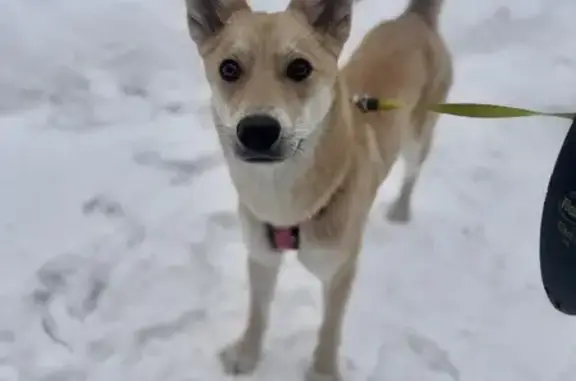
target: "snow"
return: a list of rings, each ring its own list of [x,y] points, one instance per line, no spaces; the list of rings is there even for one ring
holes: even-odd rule
[[[117,380],[214,381],[231,379],[222,373],[214,353],[241,331],[246,307],[245,255],[234,210],[235,196],[217,147],[207,111],[208,93],[197,56],[185,30],[182,0],[119,0],[79,1],[0,0],[0,313],[0,381],[113,381]],[[415,194],[413,223],[396,227],[384,221],[383,210],[397,192],[400,166],[381,190],[368,224],[360,269],[344,327],[343,364],[346,380],[387,381],[562,381],[576,378],[576,321],[553,310],[542,291],[538,266],[539,221],[546,184],[568,124],[563,119],[535,118],[494,121],[441,117],[433,152]],[[450,100],[501,103],[553,111],[576,109],[575,1],[571,0],[509,0],[507,7],[497,0],[447,0],[441,26],[455,57],[456,81]],[[279,285],[263,362],[251,380],[300,380],[310,354],[320,316],[319,284],[290,256]],[[364,0],[357,5],[354,28],[346,55],[371,25],[402,10],[404,1]],[[281,1],[253,0],[254,7],[273,11],[283,6]]]

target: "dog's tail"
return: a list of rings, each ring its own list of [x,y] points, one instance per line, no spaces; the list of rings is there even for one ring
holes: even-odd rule
[[[444,1],[442,0],[410,0],[409,4],[406,10],[406,13],[411,13],[419,15],[424,21],[432,27],[436,27],[438,22],[439,15]]]

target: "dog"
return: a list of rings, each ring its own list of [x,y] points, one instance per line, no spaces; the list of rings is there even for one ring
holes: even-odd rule
[[[365,225],[377,192],[398,156],[406,163],[400,193],[386,214],[390,221],[404,223],[410,220],[412,194],[423,164],[430,152],[437,115],[429,111],[428,105],[445,101],[452,85],[452,58],[437,28],[443,0],[412,0],[403,13],[372,28],[365,36],[343,67],[339,68],[338,61],[350,33],[354,0],[292,0],[284,11],[271,13],[253,11],[245,0],[186,0],[188,30],[202,60],[206,78],[211,90],[212,117],[228,170],[238,196],[238,212],[248,253],[247,267],[250,297],[246,327],[242,334],[218,354],[225,372],[232,375],[249,374],[255,370],[261,357],[270,308],[284,251],[294,249],[301,264],[321,281],[324,304],[323,316],[306,381],[341,381],[338,361],[342,323],[353,283]],[[371,113],[362,112],[351,99],[359,93],[398,100],[406,106],[396,110]]]

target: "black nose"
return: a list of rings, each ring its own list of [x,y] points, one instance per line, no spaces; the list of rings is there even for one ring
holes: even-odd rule
[[[270,150],[279,139],[281,132],[281,127],[279,122],[275,119],[266,115],[250,115],[241,119],[237,126],[237,136],[240,142],[245,148],[255,152],[261,152]]]

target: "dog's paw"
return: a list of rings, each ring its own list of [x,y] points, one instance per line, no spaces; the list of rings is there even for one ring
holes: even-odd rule
[[[405,203],[401,202],[394,202],[387,211],[386,215],[387,219],[391,222],[400,224],[404,224],[408,223],[411,219],[411,214],[409,206]]]
[[[305,378],[305,381],[341,381],[343,380],[341,376],[337,371],[330,373],[319,373],[312,368],[307,371]]]
[[[252,373],[256,368],[260,359],[260,350],[244,345],[240,340],[239,342],[235,342],[223,348],[219,353],[219,358],[225,373],[229,375],[243,375]]]

